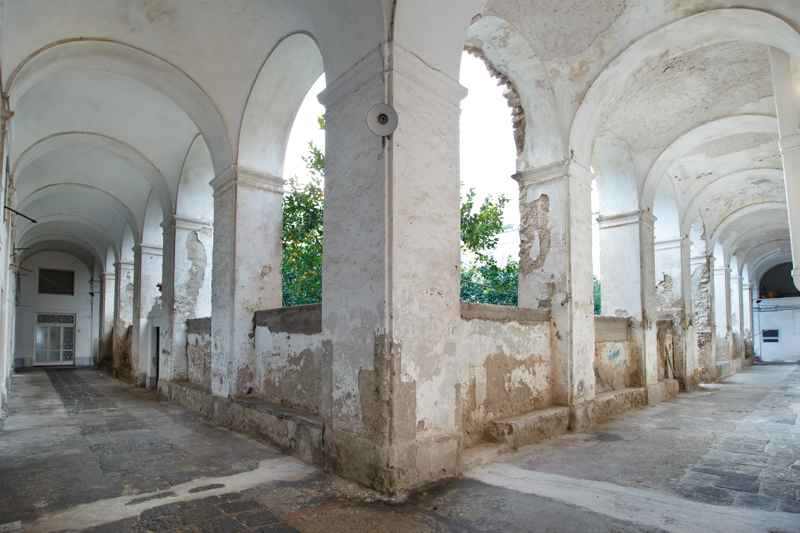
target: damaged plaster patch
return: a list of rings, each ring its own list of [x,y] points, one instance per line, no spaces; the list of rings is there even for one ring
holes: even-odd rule
[[[522,154],[525,144],[525,137],[526,119],[519,95],[513,82],[509,79],[507,75],[497,69],[485,56],[483,51],[479,48],[467,46],[466,51],[475,57],[483,61],[491,76],[498,79],[498,85],[506,85],[502,95],[506,98],[508,106],[512,108],[512,122],[516,153],[518,157]]]
[[[593,0],[589,10],[585,0],[542,0],[535,2],[521,2],[514,0],[491,0],[483,13],[487,14],[495,14],[507,20],[515,21],[541,60],[549,60],[577,55],[588,47],[621,16],[627,5],[626,0]]]
[[[641,153],[653,150],[658,152],[682,134],[708,122],[730,116],[740,107],[772,95],[770,64],[765,45],[740,41],[729,41],[700,48],[660,63],[648,71],[639,73],[618,100],[608,119],[611,127],[627,141],[632,152]]]
[[[207,256],[205,247],[200,240],[197,232],[193,231],[187,235],[186,246],[187,259],[191,262],[187,281],[185,285],[185,290],[183,295],[176,295],[178,300],[177,304],[184,309],[181,310],[187,316],[193,317],[196,303],[200,291],[203,286],[205,277],[205,272],[207,264]]]
[[[706,143],[687,153],[685,157],[690,157],[694,155],[704,154],[710,158],[716,158],[742,151],[767,144],[771,144],[778,150],[778,136],[773,134],[763,133],[746,132],[728,136]]]
[[[530,261],[522,261],[520,265],[520,275],[528,275],[543,266],[551,247],[551,235],[549,227],[549,197],[544,194],[534,201],[522,205],[521,218],[524,226],[521,235],[520,256],[530,258]]]

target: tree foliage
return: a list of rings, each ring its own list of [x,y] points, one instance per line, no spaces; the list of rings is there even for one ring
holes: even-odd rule
[[[594,314],[597,315],[601,315],[601,284],[599,279],[597,276],[593,276],[593,292]]]
[[[496,260],[484,252],[495,249],[499,241],[498,235],[503,231],[503,209],[509,199],[501,195],[495,203],[489,195],[476,211],[474,202],[475,190],[470,188],[461,204],[461,251],[474,253],[474,260],[466,264],[462,263],[460,300],[467,302],[471,302],[514,306],[518,305],[517,291],[519,263],[509,259],[504,267],[500,267]]]
[[[289,180],[289,191],[283,196],[283,248],[282,267],[283,287],[283,306],[290,306],[321,302],[322,287],[323,206],[324,200],[323,184],[324,176],[324,153],[309,140],[309,156],[303,158],[311,178],[307,184],[300,184],[296,176]],[[320,115],[318,121],[321,129],[324,129],[324,117]]]

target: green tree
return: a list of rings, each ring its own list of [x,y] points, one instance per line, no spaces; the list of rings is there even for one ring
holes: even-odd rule
[[[597,276],[593,276],[593,291],[594,315],[601,315],[601,282]]]
[[[501,195],[496,202],[489,195],[476,211],[474,202],[475,190],[470,188],[461,204],[461,251],[474,253],[475,257],[473,261],[467,264],[462,263],[460,300],[470,302],[515,306],[518,305],[517,292],[519,263],[509,259],[504,267],[500,267],[494,258],[484,252],[495,248],[499,240],[498,236],[503,230],[503,209],[509,200]]]
[[[290,306],[321,302],[322,284],[323,209],[324,197],[323,187],[324,175],[324,153],[309,140],[309,156],[303,158],[311,178],[307,184],[299,184],[296,176],[289,180],[289,191],[283,196],[283,224],[282,289],[284,306]],[[324,118],[321,114],[318,118],[320,129],[325,127]]]

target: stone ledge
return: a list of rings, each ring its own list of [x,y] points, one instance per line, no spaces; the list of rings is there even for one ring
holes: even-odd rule
[[[483,436],[486,441],[503,443],[513,450],[519,447],[540,442],[566,433],[569,426],[570,408],[565,406],[557,406],[534,411],[518,415],[492,420],[485,423],[483,432]]]
[[[201,334],[211,335],[211,317],[207,317],[203,318],[187,319],[187,334]]]
[[[646,388],[625,388],[618,390],[610,391],[598,394],[595,397],[592,408],[592,422],[595,424],[603,423],[613,419],[631,410],[643,408],[646,404]]]
[[[594,316],[595,336],[595,342],[624,342],[628,341],[629,317]]]
[[[273,333],[319,334],[322,330],[322,304],[309,304],[296,306],[256,311],[253,317],[253,323],[255,327],[266,327]]]
[[[460,311],[462,319],[469,320],[478,319],[495,321],[500,322],[515,322],[523,324],[528,324],[544,322],[548,322],[550,318],[550,314],[548,310],[521,308],[507,306],[475,303],[467,302],[461,302]]]
[[[657,384],[647,386],[647,403],[651,406],[656,405],[677,396],[680,388],[678,380],[673,379],[660,380]]]
[[[189,382],[175,382],[159,381],[159,394],[171,401],[186,408],[197,412],[223,426],[269,442],[289,451],[305,462],[316,465],[323,464],[322,444],[323,424],[320,416],[257,401],[225,398],[212,395],[210,390]]]

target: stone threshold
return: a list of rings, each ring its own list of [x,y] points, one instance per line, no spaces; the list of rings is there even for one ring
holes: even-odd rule
[[[212,395],[210,389],[188,382],[173,382],[159,381],[159,394],[166,399],[202,415],[220,425],[270,443],[312,465],[322,465],[324,460],[322,449],[323,424],[320,416],[256,400],[246,399],[231,399]]]

